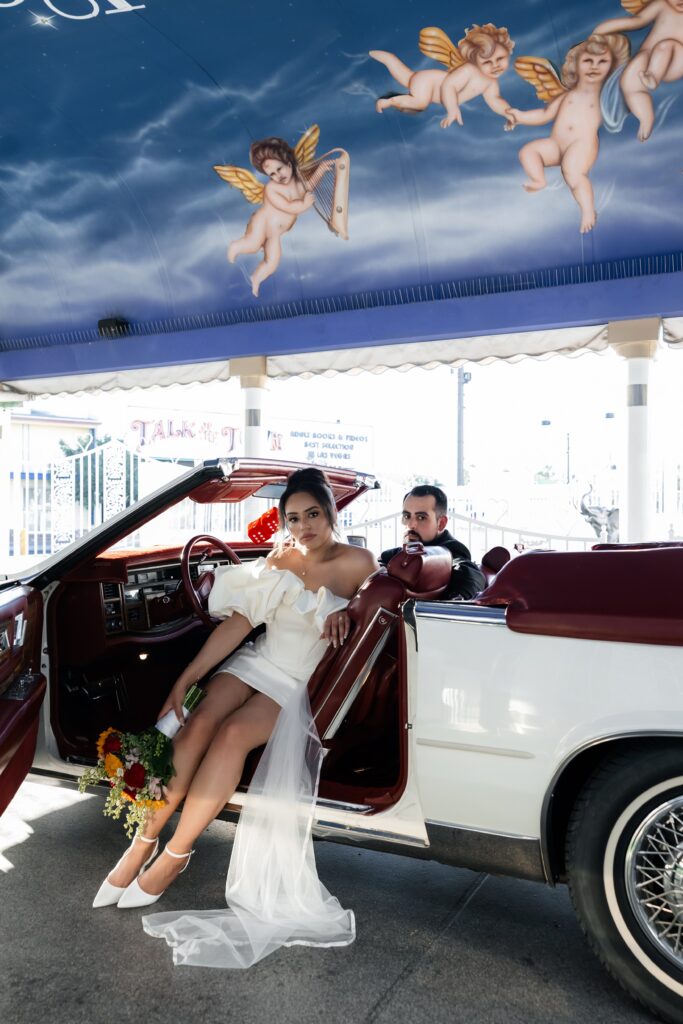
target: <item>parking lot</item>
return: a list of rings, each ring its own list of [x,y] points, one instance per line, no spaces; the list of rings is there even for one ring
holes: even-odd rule
[[[90,1024],[101,1021],[136,1022],[200,1021],[204,1024],[324,1022],[466,1024],[530,1024],[596,1021],[602,1024],[632,1024],[654,1020],[613,983],[585,944],[573,915],[567,891],[324,843],[315,845],[321,878],[342,903],[356,911],[358,938],[346,949],[284,948],[245,973],[173,967],[168,946],[143,934],[139,911],[91,910],[91,900],[100,882],[126,845],[121,826],[101,816],[102,798],[28,780],[0,821],[0,948],[3,982],[0,992],[0,1019],[5,1024]],[[233,826],[216,821],[202,838],[190,868],[154,909],[220,907]]]

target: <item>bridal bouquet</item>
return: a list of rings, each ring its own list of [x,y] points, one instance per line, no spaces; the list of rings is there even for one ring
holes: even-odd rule
[[[95,785],[106,780],[110,787],[103,813],[117,820],[126,811],[124,826],[126,834],[130,839],[135,830],[143,827],[149,814],[165,805],[164,788],[175,773],[172,756],[172,739],[181,726],[172,709],[151,728],[139,734],[128,733],[112,728],[106,729],[97,740],[98,761],[95,767],[86,769],[79,780],[79,789],[82,793],[88,785]],[[204,691],[194,684],[186,694],[183,704],[183,712],[186,718],[205,696]]]

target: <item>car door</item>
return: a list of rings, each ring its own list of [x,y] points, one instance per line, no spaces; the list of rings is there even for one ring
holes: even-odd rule
[[[413,697],[411,683],[415,672],[416,640],[414,628],[403,620],[401,609],[406,589],[399,580],[379,571],[368,578],[346,607],[353,627],[343,647],[329,649],[308,683],[312,714],[324,748],[334,759],[338,730],[343,731],[346,716],[353,717],[356,701],[367,709],[374,707],[376,721],[378,707],[387,711],[386,719],[394,720],[386,700],[393,690],[396,698],[396,745],[398,752],[397,774],[392,780],[386,779],[376,792],[361,781],[357,787],[330,784],[324,764],[320,785],[314,829],[316,835],[332,836],[341,834],[356,839],[378,839],[385,843],[425,848],[428,840],[415,774],[415,755],[412,740]],[[350,731],[360,739],[365,722],[362,717],[355,719]],[[375,732],[372,739],[383,750],[388,735]],[[388,664],[382,667],[382,655],[391,652]]]
[[[13,585],[0,592],[0,815],[2,814],[29,771],[35,751],[41,705],[45,695],[46,681],[40,670],[40,652],[43,624],[43,600],[39,590],[27,586]]]

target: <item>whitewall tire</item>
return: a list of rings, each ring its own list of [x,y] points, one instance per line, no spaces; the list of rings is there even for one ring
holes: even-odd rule
[[[574,807],[567,834],[567,867],[571,894],[580,923],[590,943],[602,962],[627,991],[666,1021],[683,1024],[683,742],[665,740],[634,744],[603,763],[584,787]]]

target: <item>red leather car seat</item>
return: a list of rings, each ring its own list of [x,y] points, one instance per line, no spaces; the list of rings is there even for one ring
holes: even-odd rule
[[[330,646],[309,681],[308,687],[313,717],[323,743],[332,740],[342,722],[370,675],[377,658],[385,647],[399,617],[400,606],[408,597],[433,598],[445,590],[450,580],[453,556],[444,548],[425,548],[420,544],[410,544],[395,555],[385,569],[370,575],[352,598],[347,608],[351,622],[351,629],[344,645],[336,649]]]
[[[330,752],[325,761],[326,772],[348,745],[348,739],[333,741],[342,723],[353,707],[353,721],[362,723],[367,709],[372,708],[373,723],[380,723],[384,733],[393,716],[385,714],[392,701],[395,707],[404,663],[403,645],[399,640],[387,654],[387,647],[400,617],[401,604],[410,597],[430,598],[447,589],[452,569],[452,557],[447,550],[439,548],[424,549],[420,543],[400,552],[391,561],[386,569],[380,569],[366,579],[347,606],[352,626],[343,646],[336,648],[329,646],[308,682],[308,688],[312,714],[321,740]],[[258,748],[248,756],[241,782],[244,787],[250,780],[263,748]],[[395,740],[402,750],[406,740],[402,732]],[[321,788],[329,787],[329,782],[322,781]],[[354,738],[358,739],[358,731],[354,725]],[[385,803],[391,800],[385,791]],[[367,723],[372,732],[374,724]]]

